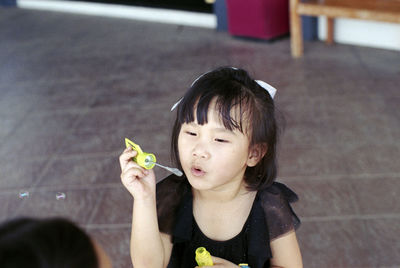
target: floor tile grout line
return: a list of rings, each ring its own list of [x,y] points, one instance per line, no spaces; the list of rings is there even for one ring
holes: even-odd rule
[[[35,192],[56,191],[63,187],[69,190],[80,190],[103,189],[109,189],[120,188],[121,186],[120,182],[110,183],[102,183],[77,185],[49,185],[37,186],[41,181],[44,174],[50,167],[51,162],[57,159],[57,156],[54,156],[48,160],[38,177],[39,177],[36,183],[28,187],[19,187],[21,186],[5,189],[0,189],[0,195],[9,194],[14,193],[22,189],[32,191],[30,192]],[[292,177],[278,178],[277,181],[281,181],[287,183],[298,181],[311,180],[324,181],[328,181],[340,179],[351,179],[355,180],[376,179],[378,176],[380,180],[398,178],[400,174],[390,173],[384,173],[382,174],[368,174],[364,177],[359,175],[345,175],[335,176],[328,178],[321,178],[321,176],[314,177],[312,176],[296,177]]]
[[[94,217],[98,211],[100,207],[100,205],[104,198],[105,194],[105,192],[103,191],[100,196],[100,198],[97,198],[95,206],[91,212],[90,216],[88,218],[87,222],[88,224],[92,223]]]
[[[64,160],[80,158],[95,157],[112,157],[119,156],[125,148],[123,142],[125,137],[121,137],[121,148],[118,150],[109,151],[105,152],[85,153],[62,154],[57,154],[57,151],[55,156],[57,159],[58,160]]]
[[[65,113],[76,114],[77,118],[73,124],[70,128],[70,132],[74,132],[74,130],[84,117],[91,112],[108,112],[112,111],[114,112],[118,111],[122,109],[130,109],[132,108],[131,104],[111,105],[95,107],[91,107],[96,100],[98,96],[91,96],[92,101],[89,101],[86,105],[86,107],[72,108],[67,108],[51,110],[52,109],[46,110],[40,110],[35,112],[35,115],[40,116],[47,115],[50,113],[57,115],[57,114],[61,115]],[[29,114],[30,114],[30,109],[26,114],[23,119]]]
[[[120,188],[121,186],[120,182],[106,183],[86,184],[78,185],[80,184],[70,185],[50,185],[36,186],[40,182],[44,174],[50,167],[51,162],[57,159],[57,156],[53,156],[46,164],[39,176],[38,181],[34,185],[24,188],[29,189],[33,192],[54,191],[59,190],[61,186],[70,190],[80,190],[101,189],[105,189]],[[313,180],[322,181],[328,181],[340,179],[351,179],[355,180],[376,179],[377,177],[381,180],[396,178],[400,177],[400,174],[394,173],[379,173],[375,174],[366,174],[365,176],[355,175],[344,175],[332,176],[329,178],[322,178],[320,176],[289,177],[279,178],[276,180],[289,183],[295,181]],[[0,194],[6,194],[13,193],[18,190],[24,187],[13,187],[15,188],[4,189],[4,188],[0,190]]]
[[[348,215],[326,216],[316,216],[304,217],[300,217],[301,222],[305,223],[306,222],[318,222],[337,221],[358,220],[366,220],[387,219],[399,219],[400,221],[400,213],[384,213],[382,214],[370,214],[352,215]]]
[[[308,180],[323,181],[336,180],[345,179],[360,180],[371,179],[375,179],[378,177],[381,179],[386,179],[399,178],[400,176],[400,172],[396,173],[390,172],[392,173],[371,173],[349,174],[329,174],[325,175],[323,174],[319,175],[301,176],[278,176],[277,180],[290,182],[291,181],[299,181]]]
[[[360,220],[368,220],[391,219],[400,219],[400,213],[396,214],[377,214],[355,215],[332,216],[319,216],[305,217],[301,217],[300,219],[302,223],[313,222],[322,222],[337,221]],[[131,223],[107,224],[100,224],[92,223],[90,224],[86,224],[84,228],[93,229],[104,229],[102,228],[110,229],[131,228]]]
[[[35,115],[40,116],[45,116],[51,114],[57,115],[59,114],[61,115],[67,113],[80,115],[87,112],[87,109],[91,107],[81,107],[75,108],[77,107],[73,107],[71,108],[52,109],[48,109],[38,110],[39,111],[35,112]]]
[[[301,222],[305,223],[306,222],[317,222],[332,221],[355,220],[365,220],[388,219],[400,219],[400,213],[392,213],[388,214],[374,214],[358,215],[354,215],[332,216],[320,216],[304,217],[300,217]],[[114,224],[98,224],[93,223],[84,225],[88,228],[94,228],[115,227],[119,228],[122,227],[130,227],[131,225],[130,223]]]
[[[36,185],[38,185],[41,181],[43,179],[44,175],[49,169],[53,160],[53,156],[54,155],[50,156],[48,160],[42,169],[38,176],[38,178],[36,182],[28,188],[25,189],[30,191],[28,192],[34,192],[35,188],[36,190]],[[13,217],[18,214],[23,205],[22,202],[14,212]],[[12,192],[15,193],[15,191]],[[20,187],[19,189],[21,189]]]
[[[91,185],[61,185],[52,186],[54,185],[46,186],[35,186],[40,182],[36,183],[32,186],[28,187],[18,187],[12,188],[5,190],[0,190],[0,195],[12,194],[22,189],[27,191],[31,193],[39,193],[53,191],[70,191],[91,190],[114,189],[124,188],[122,187],[124,186],[120,183],[108,183],[98,184],[98,183]]]

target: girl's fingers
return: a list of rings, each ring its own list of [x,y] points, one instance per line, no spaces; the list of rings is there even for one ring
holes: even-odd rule
[[[211,256],[213,262],[213,266],[202,266],[201,268],[207,268],[224,267],[238,267],[238,265],[236,265],[222,258],[217,257],[213,256]],[[199,266],[194,267],[196,268],[200,268]]]
[[[231,262],[225,259],[213,256],[211,256],[212,260],[214,265],[211,267],[227,267],[225,268],[232,267],[238,267],[238,265]]]
[[[227,260],[214,256],[211,255],[211,260],[212,258],[213,263],[220,263],[225,261]]]
[[[124,185],[130,184],[132,182],[136,179],[143,177],[147,175],[143,170],[136,168],[130,168],[121,174],[121,179]]]
[[[123,170],[127,163],[131,161],[131,159],[137,155],[137,152],[133,150],[131,149],[133,148],[126,148],[123,153],[120,155],[119,160],[121,168],[121,170]]]
[[[217,257],[215,257],[211,255],[212,263],[213,261],[213,266],[201,266],[201,268],[207,268],[220,267],[221,261],[223,261],[225,260]],[[196,266],[195,268],[200,268],[200,266]]]
[[[146,169],[145,169],[137,164],[137,163],[133,161],[129,161],[128,164],[127,162],[123,168],[121,166],[122,172],[123,173],[128,170],[132,168],[136,168],[143,171],[146,171]]]

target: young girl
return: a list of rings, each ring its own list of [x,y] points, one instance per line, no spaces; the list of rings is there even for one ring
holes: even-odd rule
[[[120,157],[121,178],[124,185],[134,198],[131,241],[131,256],[134,267],[195,267],[195,249],[204,246],[211,254],[215,267],[237,267],[241,263],[247,263],[251,268],[274,267],[302,267],[302,260],[295,232],[300,222],[288,203],[298,200],[296,194],[282,184],[274,182],[277,173],[276,158],[277,127],[274,115],[273,88],[264,82],[253,80],[245,70],[228,67],[214,70],[203,75],[196,80],[177,106],[177,116],[173,129],[171,148],[176,165],[185,173],[182,177],[171,175],[157,184],[153,170],[145,170],[131,160],[137,153],[131,149],[126,149]]]

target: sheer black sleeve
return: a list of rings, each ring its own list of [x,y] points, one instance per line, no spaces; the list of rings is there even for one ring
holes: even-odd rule
[[[157,212],[159,228],[160,232],[172,235],[174,223],[179,206],[183,196],[190,190],[186,178],[178,177],[174,175],[170,175],[161,181],[157,183],[156,188],[156,192]]]
[[[266,220],[269,231],[269,236],[271,241],[293,230],[297,229],[300,225],[300,220],[294,212],[290,204],[290,203],[298,201],[298,196],[284,184],[275,182],[270,186],[263,190],[261,190],[260,194],[262,206],[264,210]]]

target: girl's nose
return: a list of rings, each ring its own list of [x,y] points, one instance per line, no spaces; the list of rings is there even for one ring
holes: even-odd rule
[[[204,144],[200,142],[194,146],[192,154],[194,157],[208,159],[210,156],[210,154],[208,150]]]

